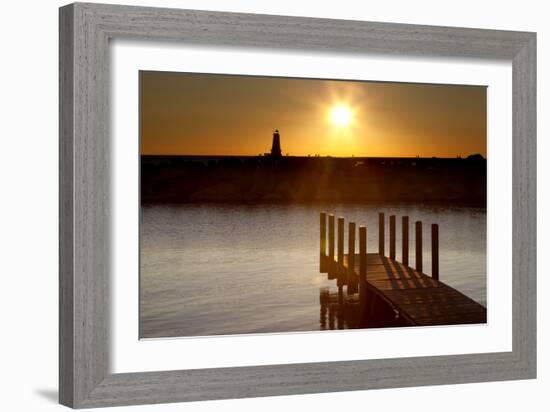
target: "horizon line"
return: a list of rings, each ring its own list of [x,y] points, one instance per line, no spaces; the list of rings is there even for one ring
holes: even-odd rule
[[[422,156],[418,155],[414,156],[369,156],[365,155],[357,156],[353,155],[349,156],[317,155],[318,154],[310,155],[283,155],[278,158],[300,157],[298,158],[344,158],[348,159],[355,158],[373,158],[412,159],[431,159],[435,158],[440,159],[456,159],[460,158],[464,159],[470,156],[481,155],[486,161],[487,156],[480,153],[472,153],[467,155],[458,155],[453,157],[449,156]],[[268,158],[273,157],[268,154],[257,154],[253,155],[249,154],[179,154],[169,154],[163,153],[157,154],[145,153],[147,154],[140,153],[140,156],[169,156],[192,157],[249,157]]]

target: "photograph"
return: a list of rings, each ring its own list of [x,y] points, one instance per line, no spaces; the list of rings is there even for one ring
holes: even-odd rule
[[[139,243],[139,339],[275,333],[319,332],[330,333],[338,330],[476,324],[487,323],[487,87],[483,85],[432,84],[154,71],[139,71],[140,192]]]

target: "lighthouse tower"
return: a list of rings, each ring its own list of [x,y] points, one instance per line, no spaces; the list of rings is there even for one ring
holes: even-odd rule
[[[271,152],[271,156],[277,158],[282,156],[282,154],[280,142],[280,137],[279,132],[280,131],[276,130],[273,134],[273,138]]]

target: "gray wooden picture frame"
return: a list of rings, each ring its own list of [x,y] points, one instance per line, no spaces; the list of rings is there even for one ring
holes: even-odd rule
[[[296,394],[536,378],[536,37],[536,33],[349,21],[324,19],[76,3],[60,8],[60,218],[59,397],[62,404],[76,408]],[[115,374],[109,373],[108,317],[109,297],[108,267],[109,249],[108,179],[109,175],[109,39],[137,39],[186,42],[201,45],[219,45],[357,53],[373,53],[505,59],[513,64],[513,350],[509,352],[244,367]]]

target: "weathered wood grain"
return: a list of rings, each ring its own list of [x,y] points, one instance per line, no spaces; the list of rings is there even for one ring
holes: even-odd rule
[[[76,408],[152,403],[337,391],[527,378],[534,378],[536,369],[536,280],[535,275],[536,225],[536,103],[536,35],[532,33],[275,16],[78,3],[60,8],[60,402]],[[329,51],[339,53],[373,53],[506,59],[513,63],[513,137],[514,141],[513,174],[513,352],[373,360],[123,374],[112,374],[109,369],[108,315],[109,265],[109,180],[108,94],[109,44],[110,39],[138,39],[185,42],[189,44],[239,46],[302,51]]]

